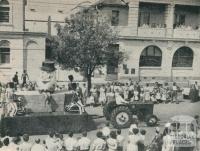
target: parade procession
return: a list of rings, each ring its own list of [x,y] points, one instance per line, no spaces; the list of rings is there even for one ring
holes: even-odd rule
[[[200,0],[96,0],[61,0],[57,1],[51,0],[0,0],[0,151],[200,151],[200,72],[199,68],[200,62]]]

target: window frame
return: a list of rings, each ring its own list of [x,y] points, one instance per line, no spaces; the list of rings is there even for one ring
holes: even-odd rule
[[[177,49],[174,54],[172,60],[172,68],[191,68],[193,67],[194,57],[194,53],[192,49],[188,47],[180,47],[180,48]],[[184,54],[180,55],[182,54],[180,53],[186,53],[186,51],[184,52],[183,52],[184,50],[184,48],[186,48],[187,52],[188,50],[187,54],[190,50],[191,55],[190,56],[185,54],[184,56]],[[187,62],[183,63],[184,59],[185,61]]]
[[[161,67],[162,65],[162,50],[158,47],[154,45],[150,45],[150,46],[145,47],[142,52],[140,56],[139,65],[139,67]],[[152,51],[153,53],[152,55],[148,52]],[[150,49],[153,48],[152,50]],[[160,55],[155,55],[158,54]]]
[[[11,57],[10,48],[8,47],[0,47],[0,65],[10,64],[11,59],[9,58]],[[8,62],[6,58],[9,57]],[[3,59],[4,61],[5,62],[2,61]],[[5,52],[2,52],[3,51]]]
[[[119,26],[119,21],[120,11],[118,10],[112,10],[111,19],[111,26]],[[116,13],[116,16],[113,14]]]
[[[8,25],[9,26],[10,25],[11,26],[13,22],[12,18],[13,19],[12,9],[13,11],[13,6],[11,2],[9,1],[11,0],[7,0],[8,4],[0,4],[0,7],[5,7],[9,8],[8,15],[8,20],[10,21],[6,22],[0,22],[0,26],[3,25]]]

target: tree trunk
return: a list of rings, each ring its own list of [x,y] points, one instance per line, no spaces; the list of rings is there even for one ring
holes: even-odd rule
[[[92,85],[91,80],[91,74],[87,74],[87,78],[88,88],[87,86],[88,90],[87,89],[88,93],[89,94],[90,94],[90,90]]]

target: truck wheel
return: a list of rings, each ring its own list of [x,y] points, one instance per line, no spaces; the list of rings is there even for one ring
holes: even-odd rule
[[[148,115],[146,118],[146,122],[147,126],[155,126],[157,124],[158,120],[158,118],[154,115]]]
[[[122,129],[120,128],[125,128],[130,127],[130,126],[132,122],[132,114],[128,107],[124,106],[120,106],[116,108],[112,111],[111,116],[111,122],[114,127],[117,128]]]

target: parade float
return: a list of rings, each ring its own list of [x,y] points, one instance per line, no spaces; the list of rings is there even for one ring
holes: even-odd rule
[[[73,102],[75,96],[73,91],[69,91],[66,89],[56,90],[57,83],[56,82],[56,70],[54,66],[54,62],[43,62],[40,75],[36,82],[37,88],[31,91],[25,90],[18,90],[15,94],[14,98],[17,105],[17,111],[15,117],[9,117],[3,116],[1,122],[1,132],[9,131],[10,135],[15,135],[22,134],[26,133],[34,135],[43,134],[47,134],[49,130],[53,130],[62,133],[66,133],[72,131],[76,133],[80,132],[84,130],[90,130],[95,128],[95,125],[91,117],[85,112],[80,112],[79,106]]]

